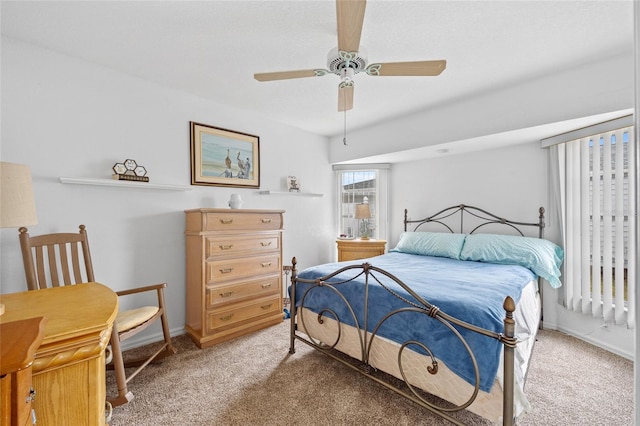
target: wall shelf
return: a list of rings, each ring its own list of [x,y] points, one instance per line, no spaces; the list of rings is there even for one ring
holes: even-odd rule
[[[299,192],[281,191],[263,190],[258,192],[261,195],[287,195],[296,196],[317,197],[322,197],[323,195],[324,194],[316,193]]]
[[[123,187],[145,189],[165,190],[182,191],[187,191],[192,189],[191,186],[164,184],[159,184],[147,182],[123,181],[111,179],[93,178],[83,178],[61,177],[59,179],[61,183],[68,184],[90,185],[97,186],[104,186]]]

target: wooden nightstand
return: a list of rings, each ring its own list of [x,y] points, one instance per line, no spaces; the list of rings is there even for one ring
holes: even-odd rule
[[[346,261],[367,258],[384,254],[386,242],[385,240],[377,240],[373,239],[365,240],[356,239],[350,240],[343,240],[340,239],[336,240],[338,251],[338,261]]]

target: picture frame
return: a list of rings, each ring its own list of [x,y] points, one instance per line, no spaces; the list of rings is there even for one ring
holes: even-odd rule
[[[190,121],[191,154],[191,185],[205,185],[235,187],[260,188],[260,163],[259,136],[249,134]]]
[[[300,182],[298,178],[294,176],[288,176],[287,179],[287,188],[289,192],[300,192]]]

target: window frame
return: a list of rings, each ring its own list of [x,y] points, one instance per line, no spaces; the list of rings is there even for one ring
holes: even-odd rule
[[[371,235],[372,239],[386,240],[388,233],[388,223],[389,213],[388,192],[389,184],[390,164],[341,164],[339,165],[334,165],[336,207],[335,212],[335,228],[337,236],[346,233],[346,227],[351,225],[354,229],[354,237],[359,238],[357,221],[353,218],[349,219],[354,222],[348,225],[343,223],[343,196],[344,192],[342,184],[342,177],[344,173],[371,171],[376,173],[375,200],[369,199],[371,210],[374,215],[375,227]],[[361,201],[361,197],[354,197],[354,201]],[[368,191],[362,190],[363,195]]]

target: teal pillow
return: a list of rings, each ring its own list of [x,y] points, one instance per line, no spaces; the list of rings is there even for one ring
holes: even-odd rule
[[[465,240],[465,234],[440,233],[426,232],[403,232],[400,237],[400,240],[395,248],[389,251],[395,252],[442,257],[446,257],[458,260]]]
[[[549,282],[555,289],[562,285],[560,278],[561,273],[560,268],[564,258],[564,252],[562,248],[547,240],[543,239],[526,237],[488,234],[473,234],[466,237],[460,256],[461,260],[477,261],[491,263],[507,264],[524,266]]]

